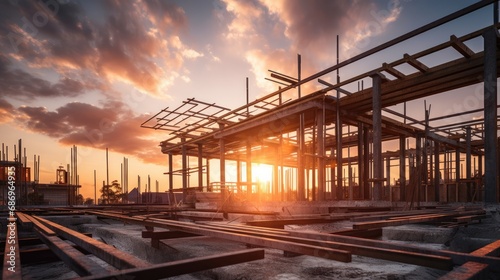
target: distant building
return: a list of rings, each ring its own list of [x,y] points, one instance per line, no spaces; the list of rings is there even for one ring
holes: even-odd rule
[[[134,188],[129,192],[128,197],[128,203],[150,204],[167,204],[169,205],[177,203],[182,200],[182,193],[175,193],[169,197],[170,192],[145,192],[139,193],[138,189]],[[127,203],[125,200],[124,203]]]
[[[56,170],[56,179],[54,183],[39,183],[31,180],[30,171],[30,167],[24,167],[19,161],[0,161],[0,205],[7,205],[8,201],[9,181],[13,181],[15,188],[15,195],[16,205],[72,205],[76,204],[76,199],[80,185],[74,185],[68,183],[68,172],[61,167]],[[9,171],[13,171],[16,175],[9,179]]]
[[[21,162],[15,161],[0,161],[0,205],[7,205],[9,198],[8,199],[9,184],[14,185],[15,189],[14,188],[15,195],[16,205],[22,205],[26,203],[28,191],[28,188],[31,184],[30,172],[30,168],[23,166]],[[11,177],[9,180],[9,175]]]

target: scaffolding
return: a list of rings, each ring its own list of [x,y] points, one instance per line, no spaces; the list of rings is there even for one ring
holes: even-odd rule
[[[208,159],[219,159],[220,178],[217,184],[223,202],[236,189],[246,191],[248,196],[255,194],[261,199],[311,201],[346,200],[402,201],[417,205],[422,201],[448,202],[471,201],[498,202],[498,124],[497,85],[499,53],[498,44],[498,22],[496,15],[493,25],[459,37],[452,34],[449,40],[414,54],[401,53],[401,58],[342,81],[338,75],[340,69],[486,6],[491,5],[496,1],[479,2],[305,78],[301,78],[299,57],[297,78],[271,71],[271,77],[279,80],[285,87],[233,110],[191,98],[173,110],[166,108],[143,123],[141,127],[170,131],[170,138],[160,143],[161,151],[169,156],[169,190],[173,192],[173,156],[178,155],[182,157],[182,188],[186,196],[190,172],[198,172],[198,187],[208,191],[214,183],[208,180]],[[388,108],[395,105],[405,105],[409,101],[436,95],[477,84],[483,88],[484,108],[430,118],[431,106],[425,105],[425,120],[419,120]],[[252,164],[269,164],[273,171],[269,185],[262,187],[252,181]],[[452,51],[459,56],[435,65],[425,65],[422,60],[443,51]],[[226,161],[236,161],[237,171],[236,181],[226,188]],[[467,44],[474,40],[483,40],[483,51],[473,51]],[[198,157],[198,166],[194,169],[188,166],[188,157]],[[397,143],[398,151],[383,149],[385,143]],[[336,70],[337,76],[336,84],[326,81]],[[318,90],[302,94],[305,85]],[[453,118],[467,116],[470,120],[458,122]],[[391,175],[391,168],[399,167],[397,176]],[[472,119],[475,113],[483,113],[485,117]],[[244,182],[242,174],[243,168],[246,174]],[[357,86],[357,90],[346,90]],[[366,83],[372,87],[363,88]],[[204,182],[203,171],[207,174]]]

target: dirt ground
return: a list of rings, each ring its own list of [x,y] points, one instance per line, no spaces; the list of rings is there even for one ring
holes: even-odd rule
[[[202,279],[234,280],[255,279],[289,280],[302,279],[370,279],[417,280],[438,278],[447,272],[440,270],[353,255],[351,263],[345,263],[309,256],[284,257],[283,251],[272,249],[265,249],[265,259],[171,278],[183,280]],[[141,232],[144,228],[140,226],[129,225],[109,220],[99,222],[94,218],[91,223],[87,222],[71,226],[82,232],[90,232],[97,239],[152,263],[157,263],[247,249],[244,244],[208,237],[196,237],[162,240],[159,249],[151,248],[149,239],[141,238]],[[406,242],[434,248],[469,252],[500,238],[500,206],[488,209],[493,218],[485,219],[482,223],[438,233],[441,238],[434,238],[431,232],[435,225],[410,225],[398,227],[391,227],[384,235],[383,239],[394,242]],[[23,267],[24,279],[68,279],[79,277],[61,262]],[[320,224],[301,226],[288,226],[289,230],[304,230],[322,232],[328,232],[350,226],[348,221],[338,223]],[[102,266],[108,265],[99,260]]]

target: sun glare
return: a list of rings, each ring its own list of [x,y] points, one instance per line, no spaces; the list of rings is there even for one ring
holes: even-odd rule
[[[272,178],[272,166],[265,164],[254,164],[252,167],[253,182],[271,182]]]

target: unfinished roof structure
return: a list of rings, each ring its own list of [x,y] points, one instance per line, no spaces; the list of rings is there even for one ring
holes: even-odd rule
[[[300,55],[297,79],[273,71],[270,76],[285,83],[283,88],[238,108],[231,109],[192,98],[172,109],[166,108],[143,123],[143,127],[170,132],[168,138],[160,143],[161,149],[169,157],[169,194],[169,204],[131,203],[82,207],[24,207],[2,212],[5,232],[2,279],[42,278],[47,279],[161,279],[188,274],[192,279],[500,279],[500,220],[498,178],[498,142],[497,87],[499,47],[498,1],[484,0],[308,77],[300,78]],[[460,36],[450,35],[449,39],[431,48],[412,54],[400,53],[400,58],[341,81],[338,73],[350,65],[493,3],[494,25]],[[421,98],[439,95],[476,84],[474,97],[485,102],[483,107],[430,118],[430,107],[425,106],[425,119],[419,120],[391,107]],[[271,166],[272,176],[267,180],[251,180],[259,164]],[[189,202],[193,196],[198,202],[206,198],[216,198],[216,208],[192,207]],[[426,58],[443,51],[455,52],[455,56],[444,57],[432,66]],[[210,181],[211,158],[219,162],[220,177]],[[173,170],[174,156],[181,157],[181,169]],[[181,175],[182,186],[174,186],[174,175]],[[43,266],[61,260],[66,267]],[[197,187],[190,186],[192,175],[197,175]],[[479,42],[482,49],[470,48],[471,42]],[[334,75],[336,82],[330,82],[327,75]],[[174,198],[183,195],[182,205]],[[34,247],[42,241],[47,247]],[[472,118],[482,112],[484,117]]]
[[[160,143],[162,153],[169,155],[169,190],[188,191],[190,173],[198,173],[198,190],[221,193],[222,200],[233,194],[256,195],[271,200],[305,200],[314,201],[337,200],[384,200],[417,202],[424,201],[450,202],[483,200],[487,202],[498,202],[498,142],[497,89],[496,82],[498,75],[498,23],[493,25],[459,37],[449,33],[449,39],[433,47],[413,54],[401,53],[400,58],[341,81],[338,73],[345,67],[465,15],[494,2],[482,1],[305,78],[300,78],[300,55],[298,79],[271,71],[271,76],[286,84],[283,88],[233,110],[194,99],[188,99],[175,109],[166,108],[142,124],[143,127],[168,131],[171,137]],[[476,84],[482,87],[483,109],[457,112],[431,119],[427,107],[425,120],[417,120],[387,107]],[[252,165],[257,163],[273,165],[272,181],[264,186],[252,181]],[[434,66],[423,64],[422,59],[450,49],[460,56]],[[219,159],[220,177],[218,182],[205,181],[203,174],[209,168],[207,159]],[[226,165],[229,160],[237,163],[237,177],[235,181],[226,180]],[[474,51],[466,44],[473,40],[483,40],[483,51]],[[172,169],[174,155],[182,157],[182,169]],[[398,143],[399,149],[394,151],[381,148],[390,141]],[[175,174],[182,176],[182,187],[175,187],[172,180]],[[190,167],[188,157],[198,157],[197,167]],[[452,117],[464,116],[471,121],[453,122]],[[472,114],[483,111],[484,118],[472,120]],[[390,174],[392,165],[399,166],[399,175]],[[447,125],[434,126],[437,120],[450,120]],[[324,81],[336,73],[337,82]],[[399,178],[396,185],[389,178]],[[357,86],[357,90],[345,90]],[[398,69],[413,69],[407,72]],[[372,86],[363,88],[364,83]]]

